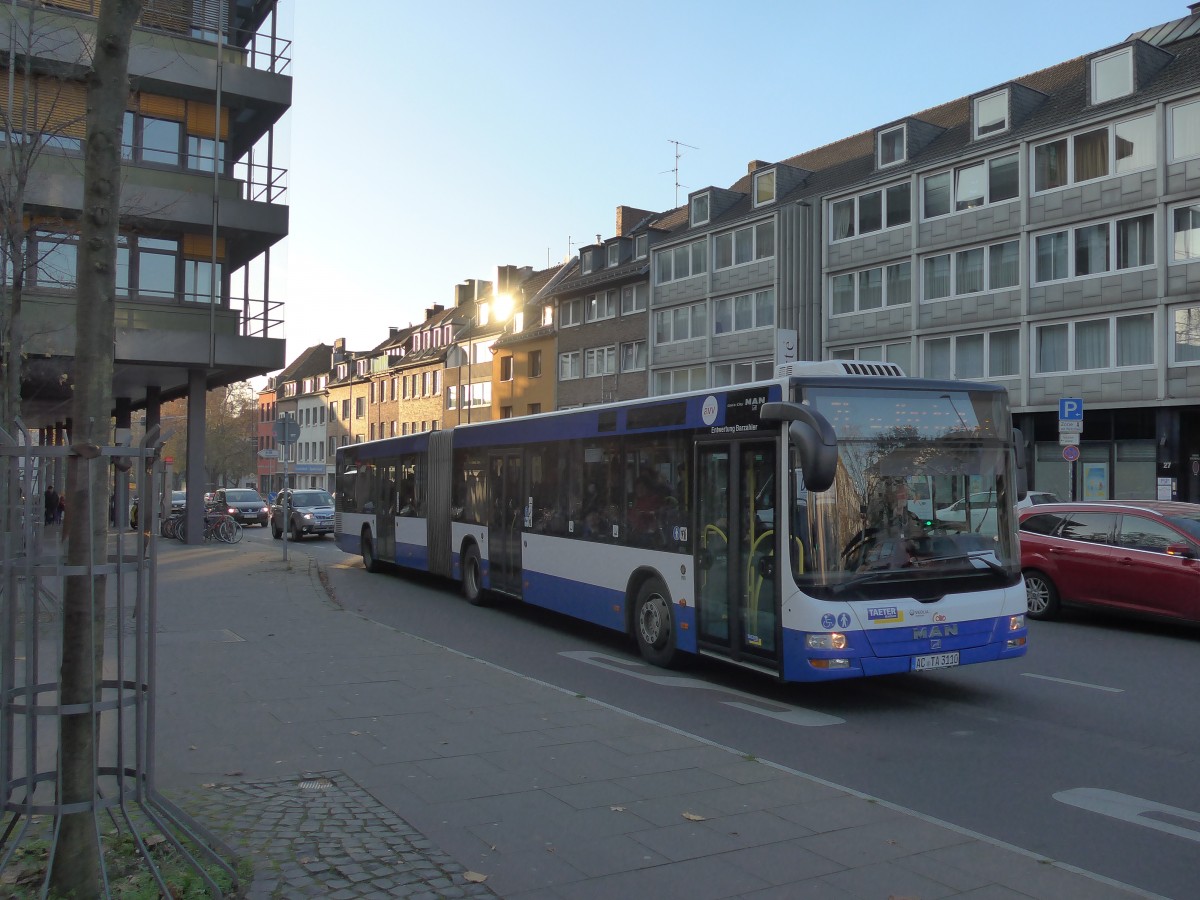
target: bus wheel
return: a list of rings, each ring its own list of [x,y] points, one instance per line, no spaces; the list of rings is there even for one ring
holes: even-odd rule
[[[365,569],[369,572],[374,573],[380,571],[380,563],[374,554],[373,543],[368,531],[365,528],[362,533],[360,542],[361,554]]]
[[[480,557],[478,547],[474,544],[469,544],[463,552],[461,561],[462,575],[462,583],[461,587],[464,598],[472,605],[481,606],[486,604],[485,596],[482,587],[482,573]]]
[[[1045,620],[1055,618],[1058,614],[1060,607],[1060,600],[1058,592],[1051,579],[1040,571],[1033,569],[1027,569],[1023,572],[1027,594],[1027,614],[1031,619]]]
[[[673,616],[670,598],[666,588],[658,578],[652,578],[643,583],[638,592],[635,604],[635,635],[641,655],[650,663],[664,667],[672,666],[676,656]]]

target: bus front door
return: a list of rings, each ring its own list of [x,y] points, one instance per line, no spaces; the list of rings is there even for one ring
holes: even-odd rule
[[[778,658],[778,602],[774,576],[776,537],[775,527],[777,503],[776,448],[774,441],[752,441],[698,444],[695,470],[698,511],[695,570],[700,650],[776,669]]]
[[[376,514],[376,530],[374,552],[376,559],[389,563],[396,562],[395,526],[397,481],[396,465],[383,465],[378,468],[374,506]]]
[[[522,495],[523,475],[522,457],[520,452],[491,453],[489,464],[489,494],[491,505],[488,540],[490,580],[490,589],[516,596],[521,596],[521,547],[523,532],[524,499]]]

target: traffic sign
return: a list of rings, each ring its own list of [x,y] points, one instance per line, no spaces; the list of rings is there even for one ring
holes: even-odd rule
[[[300,433],[300,428],[299,423],[291,419],[286,419],[280,418],[274,424],[274,432],[277,443],[284,444],[297,443]]]
[[[1067,433],[1076,434],[1081,434],[1083,429],[1083,419],[1059,419],[1059,435]]]
[[[1059,437],[1060,446],[1078,445],[1081,441],[1081,436],[1079,433],[1065,432],[1060,432]]]
[[[1059,403],[1059,420],[1082,420],[1083,416],[1083,400],[1080,398],[1060,398]]]
[[[1080,457],[1080,448],[1076,445],[1068,445],[1063,448],[1062,453],[1064,459],[1069,462],[1075,462]]]
[[[270,448],[264,448],[266,449],[259,450],[257,454],[259,458],[268,459],[278,459],[280,455],[278,449]]]

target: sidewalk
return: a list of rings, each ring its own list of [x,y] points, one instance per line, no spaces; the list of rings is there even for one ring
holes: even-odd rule
[[[500,897],[527,900],[610,898],[930,898],[1101,900],[1148,896],[602,705],[366,620],[331,601],[317,567],[298,547],[286,567],[276,552],[251,544],[192,547],[160,540],[156,784],[255,864],[250,897]]]

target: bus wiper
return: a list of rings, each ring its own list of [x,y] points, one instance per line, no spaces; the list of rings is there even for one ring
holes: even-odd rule
[[[903,570],[881,569],[858,575],[830,588],[830,593],[836,596],[848,590],[867,584],[900,580],[908,574]],[[899,580],[896,576],[900,576]]]
[[[914,561],[915,567],[922,567],[930,563],[957,561],[979,561],[993,571],[1003,573],[1007,571],[1005,567],[996,561],[993,554],[988,551],[975,551],[966,553],[931,557],[917,557]]]

